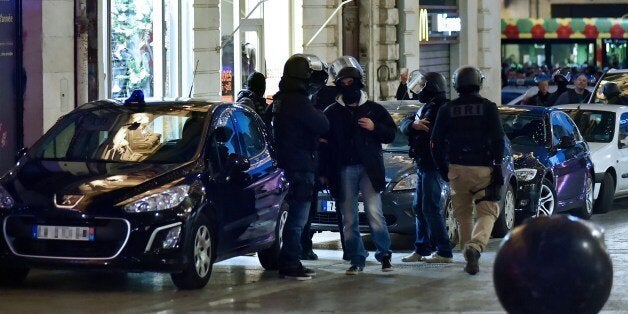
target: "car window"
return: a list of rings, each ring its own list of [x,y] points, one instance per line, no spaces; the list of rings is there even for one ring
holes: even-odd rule
[[[577,109],[564,109],[563,111],[568,114],[578,127],[579,131],[586,141],[591,142],[595,142],[608,143],[612,141],[614,135],[615,119],[615,113],[606,111]]]
[[[618,148],[623,149],[624,149],[628,148],[628,113],[623,113],[620,117],[619,133]]]
[[[239,110],[233,112],[236,128],[236,132],[239,137],[243,147],[244,156],[248,158],[254,157],[263,152],[266,147],[263,132],[260,124],[257,118],[251,113]]]
[[[533,115],[515,111],[508,113],[501,111],[500,117],[505,134],[513,145],[538,146],[542,146],[546,144],[546,125],[541,116]]]
[[[552,138],[552,144],[557,145],[560,141],[563,136],[573,136],[573,132],[570,133],[568,130],[569,129],[565,122],[561,117],[558,112],[554,112],[551,116]]]
[[[601,78],[595,90],[591,99],[591,103],[607,104],[624,105],[628,105],[628,73],[608,73]],[[607,99],[603,93],[604,86],[608,83],[615,83],[619,87],[620,93],[619,97],[612,99]]]
[[[237,133],[230,112],[224,111],[221,115],[213,131],[210,142],[208,156],[210,165],[214,171],[218,172],[224,168],[226,163],[227,157],[230,154],[239,154]],[[226,138],[224,142],[217,140],[216,134],[219,128]]]
[[[567,135],[573,137],[576,141],[580,141],[581,139],[577,127],[569,117],[569,116],[562,112],[558,112],[557,114],[559,117],[561,121]]]

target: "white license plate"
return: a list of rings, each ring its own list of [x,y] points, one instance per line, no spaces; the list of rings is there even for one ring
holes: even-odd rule
[[[335,201],[322,201],[321,204],[321,212],[335,212],[337,209]],[[364,203],[362,202],[358,202],[358,211],[360,212],[364,212]]]
[[[83,241],[94,241],[94,228],[92,227],[61,226],[41,225],[33,225],[33,238],[38,239],[62,240]]]

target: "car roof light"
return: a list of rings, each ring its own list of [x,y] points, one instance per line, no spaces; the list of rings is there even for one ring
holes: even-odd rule
[[[144,94],[142,90],[137,89],[133,91],[130,97],[124,101],[124,105],[127,106],[143,106],[145,105]]]

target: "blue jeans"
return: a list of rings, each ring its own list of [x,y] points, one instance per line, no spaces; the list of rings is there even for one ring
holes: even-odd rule
[[[413,209],[416,219],[416,229],[415,252],[423,256],[429,256],[435,249],[440,256],[447,257],[452,257],[452,250],[445,224],[444,213],[444,209],[441,205],[441,194],[442,190],[440,174],[435,170],[423,170],[417,168],[418,181],[415,196],[413,203]]]
[[[352,165],[341,168],[341,199],[339,205],[343,218],[345,241],[345,249],[352,265],[361,267],[365,267],[365,260],[369,253],[365,250],[359,229],[358,202],[359,191],[363,198],[365,211],[370,226],[372,239],[376,247],[376,251],[375,258],[380,262],[384,256],[391,256],[392,252],[390,249],[391,243],[390,237],[382,210],[381,194],[375,191],[367,174],[363,165]]]
[[[311,194],[313,190],[315,176],[313,172],[290,172],[286,171],[286,178],[290,185],[288,194],[285,199],[288,205],[288,215],[283,232],[283,243],[279,257],[279,269],[290,269],[299,268],[301,264],[299,256],[302,250],[301,245],[301,236],[309,215],[311,200]]]

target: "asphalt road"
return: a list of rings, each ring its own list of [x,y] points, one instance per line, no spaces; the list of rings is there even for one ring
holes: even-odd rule
[[[348,262],[342,261],[336,233],[324,233],[315,235],[315,251],[321,258],[317,261],[304,261],[305,265],[316,270],[318,275],[312,280],[301,282],[277,278],[277,272],[264,271],[254,256],[243,256],[216,264],[210,282],[204,289],[196,291],[177,291],[167,274],[142,273],[131,274],[33,270],[21,288],[0,288],[0,313],[140,313],[235,312],[239,311],[268,313],[273,312],[378,312],[383,313],[462,312],[503,313],[492,283],[492,265],[501,239],[492,239],[486,252],[482,253],[480,263],[481,271],[475,276],[469,276],[463,271],[464,261],[461,253],[455,252],[453,264],[402,263],[401,258],[409,253],[412,241],[410,237],[394,236],[393,273],[383,273],[371,253],[364,272],[356,276],[347,276],[343,273],[349,266]],[[628,222],[628,199],[616,201],[613,210],[606,214],[592,216],[592,221],[605,229],[605,241],[613,262],[614,277],[611,295],[602,312],[621,312],[628,309]]]

